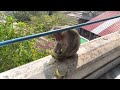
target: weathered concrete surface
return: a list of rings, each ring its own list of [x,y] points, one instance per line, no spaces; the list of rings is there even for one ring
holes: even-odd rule
[[[120,64],[120,57],[117,58],[106,64],[102,67],[97,69],[97,70],[93,72],[89,75],[84,78],[87,79],[98,79],[107,72],[114,68],[115,67]],[[120,74],[120,73],[119,72],[119,74]],[[107,78],[106,77],[106,79],[107,79]],[[113,77],[113,79],[114,79],[114,78]]]
[[[105,65],[112,61],[118,57],[120,56],[120,33],[119,33],[120,31],[113,33],[109,35],[99,38],[96,39],[86,43],[80,46],[79,51],[76,53],[79,54],[74,57],[68,59],[63,62],[61,62],[57,61],[57,62],[51,65],[47,65],[46,63],[50,61],[53,58],[50,56],[48,56],[41,59],[16,68],[10,70],[2,73],[0,74],[0,78],[3,79],[55,79],[55,77],[53,73],[54,71],[57,67],[61,70],[65,71],[68,70],[68,73],[66,77],[64,78],[69,79],[80,79],[84,78],[89,75],[93,72],[101,68]],[[96,77],[96,75],[93,75],[92,78]],[[119,60],[116,62],[119,63]],[[97,77],[99,76],[97,73]],[[103,74],[103,69],[102,72]],[[105,74],[105,71],[104,72]]]
[[[97,79],[120,79],[120,64],[116,66],[104,74]]]

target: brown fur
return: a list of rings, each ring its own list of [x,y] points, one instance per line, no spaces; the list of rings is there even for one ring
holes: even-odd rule
[[[78,50],[80,45],[80,36],[78,32],[76,30],[72,29],[71,30],[62,32],[60,33],[54,34],[55,39],[56,38],[57,44],[55,48],[54,49],[54,54],[52,56],[57,59],[60,60],[62,60],[66,58],[74,56]],[[52,28],[54,29],[59,29],[64,28],[64,26],[61,26],[57,27]],[[60,39],[57,39],[58,38],[60,37]]]

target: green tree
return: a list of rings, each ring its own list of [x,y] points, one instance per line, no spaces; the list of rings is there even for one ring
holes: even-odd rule
[[[49,54],[45,51],[41,51],[40,53],[40,48],[37,48],[35,47],[36,43],[36,39],[31,39],[33,40],[29,40],[22,42],[20,42],[8,45],[1,47],[0,48],[0,72],[2,72],[10,69],[27,63],[38,59],[43,57]],[[1,23],[0,26],[0,41],[3,41],[15,38],[24,36],[33,34],[34,32],[34,30],[25,23],[23,22],[18,22],[17,26],[16,27],[15,29],[14,24],[14,20],[12,16],[6,16],[6,21],[5,23]]]

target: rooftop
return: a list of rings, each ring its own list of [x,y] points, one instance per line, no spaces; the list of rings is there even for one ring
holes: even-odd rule
[[[87,42],[90,41],[85,38],[81,36],[80,39],[80,43],[82,44]]]
[[[97,35],[102,36],[112,33],[120,29],[120,18],[115,18],[117,19],[113,19],[102,22],[97,23],[85,26],[81,27],[82,28],[93,33]],[[120,11],[107,11],[95,17],[88,21],[88,22],[97,21],[95,20],[100,20],[111,17],[116,16],[120,14]]]
[[[81,18],[84,19],[89,20],[98,15],[102,13],[102,11],[68,11],[64,12],[64,13],[69,16],[77,19]]]

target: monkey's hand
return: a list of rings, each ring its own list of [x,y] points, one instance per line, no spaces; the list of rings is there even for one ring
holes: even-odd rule
[[[48,61],[47,65],[51,65],[55,63],[56,61],[56,59],[55,58],[51,58],[49,62]]]
[[[49,65],[54,64],[56,62],[57,54],[53,52],[51,52],[52,59],[51,57],[50,61],[46,64]]]
[[[53,51],[51,54],[52,57],[57,58],[58,56],[58,54]]]

